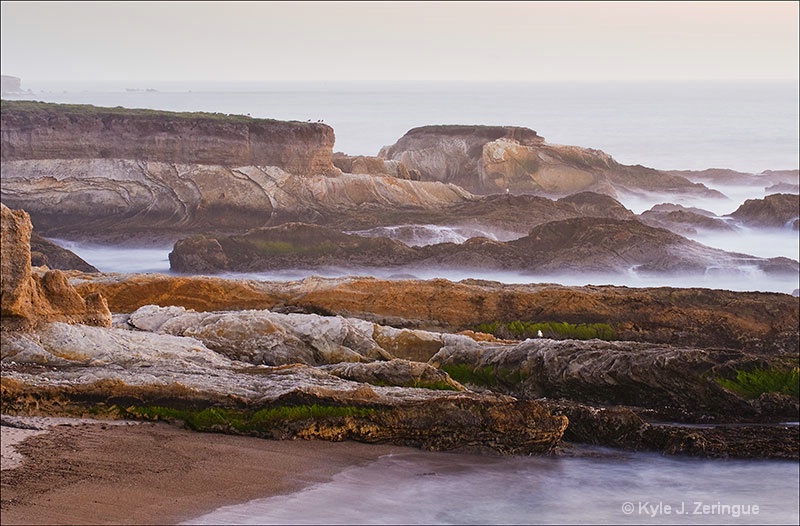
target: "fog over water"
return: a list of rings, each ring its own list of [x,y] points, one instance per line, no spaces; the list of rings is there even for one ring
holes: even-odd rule
[[[335,476],[331,482],[318,484],[291,495],[255,500],[243,505],[225,507],[182,524],[733,524],[796,524],[798,520],[797,486],[799,481],[796,461],[765,461],[709,460],[666,457],[657,454],[616,452],[595,448],[585,448],[579,457],[496,457],[447,453],[418,452],[384,456],[370,465],[349,469]]]

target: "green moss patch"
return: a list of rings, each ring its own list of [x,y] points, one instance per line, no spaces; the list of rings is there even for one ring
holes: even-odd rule
[[[325,406],[313,404],[312,405],[282,406],[261,409],[256,411],[213,407],[200,410],[184,410],[161,406],[135,406],[124,409],[128,416],[148,420],[182,421],[191,429],[198,431],[233,430],[240,433],[265,432],[282,423],[307,420],[321,420],[346,417],[366,417],[376,409],[347,406]]]
[[[751,371],[737,371],[736,379],[729,379],[721,378],[717,380],[723,387],[746,398],[753,399],[765,393],[779,393],[789,395],[796,398],[800,397],[800,368],[795,367],[786,369],[775,368],[767,369],[755,369]]]

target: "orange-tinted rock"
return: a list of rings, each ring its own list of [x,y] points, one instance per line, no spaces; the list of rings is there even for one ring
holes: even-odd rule
[[[111,315],[105,300],[97,293],[88,293],[85,298],[78,294],[68,281],[64,273],[58,270],[48,271],[42,275],[32,274],[30,243],[32,228],[28,214],[21,210],[12,210],[1,204],[2,212],[2,270],[0,274],[2,293],[2,330],[29,329],[39,322],[48,321],[61,321],[102,326],[111,326]]]

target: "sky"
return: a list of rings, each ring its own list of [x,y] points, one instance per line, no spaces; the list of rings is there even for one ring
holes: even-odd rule
[[[390,80],[515,81],[749,79],[798,79],[799,1],[764,2],[626,2],[476,2],[231,2],[86,2],[2,1],[1,73],[30,81],[222,81],[321,80],[379,81]]]

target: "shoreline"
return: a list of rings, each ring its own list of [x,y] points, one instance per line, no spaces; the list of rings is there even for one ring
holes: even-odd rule
[[[5,441],[8,434],[4,430],[3,449],[11,447],[23,456],[22,464],[12,469],[3,469],[0,524],[177,524],[203,515],[223,506],[246,503],[251,500],[295,492],[314,484],[325,482],[344,469],[369,463],[384,455],[417,449],[400,446],[352,442],[300,441],[277,441],[254,437],[196,432],[165,423],[142,422],[134,425],[114,425],[114,421],[98,421],[53,426],[14,443]]]

